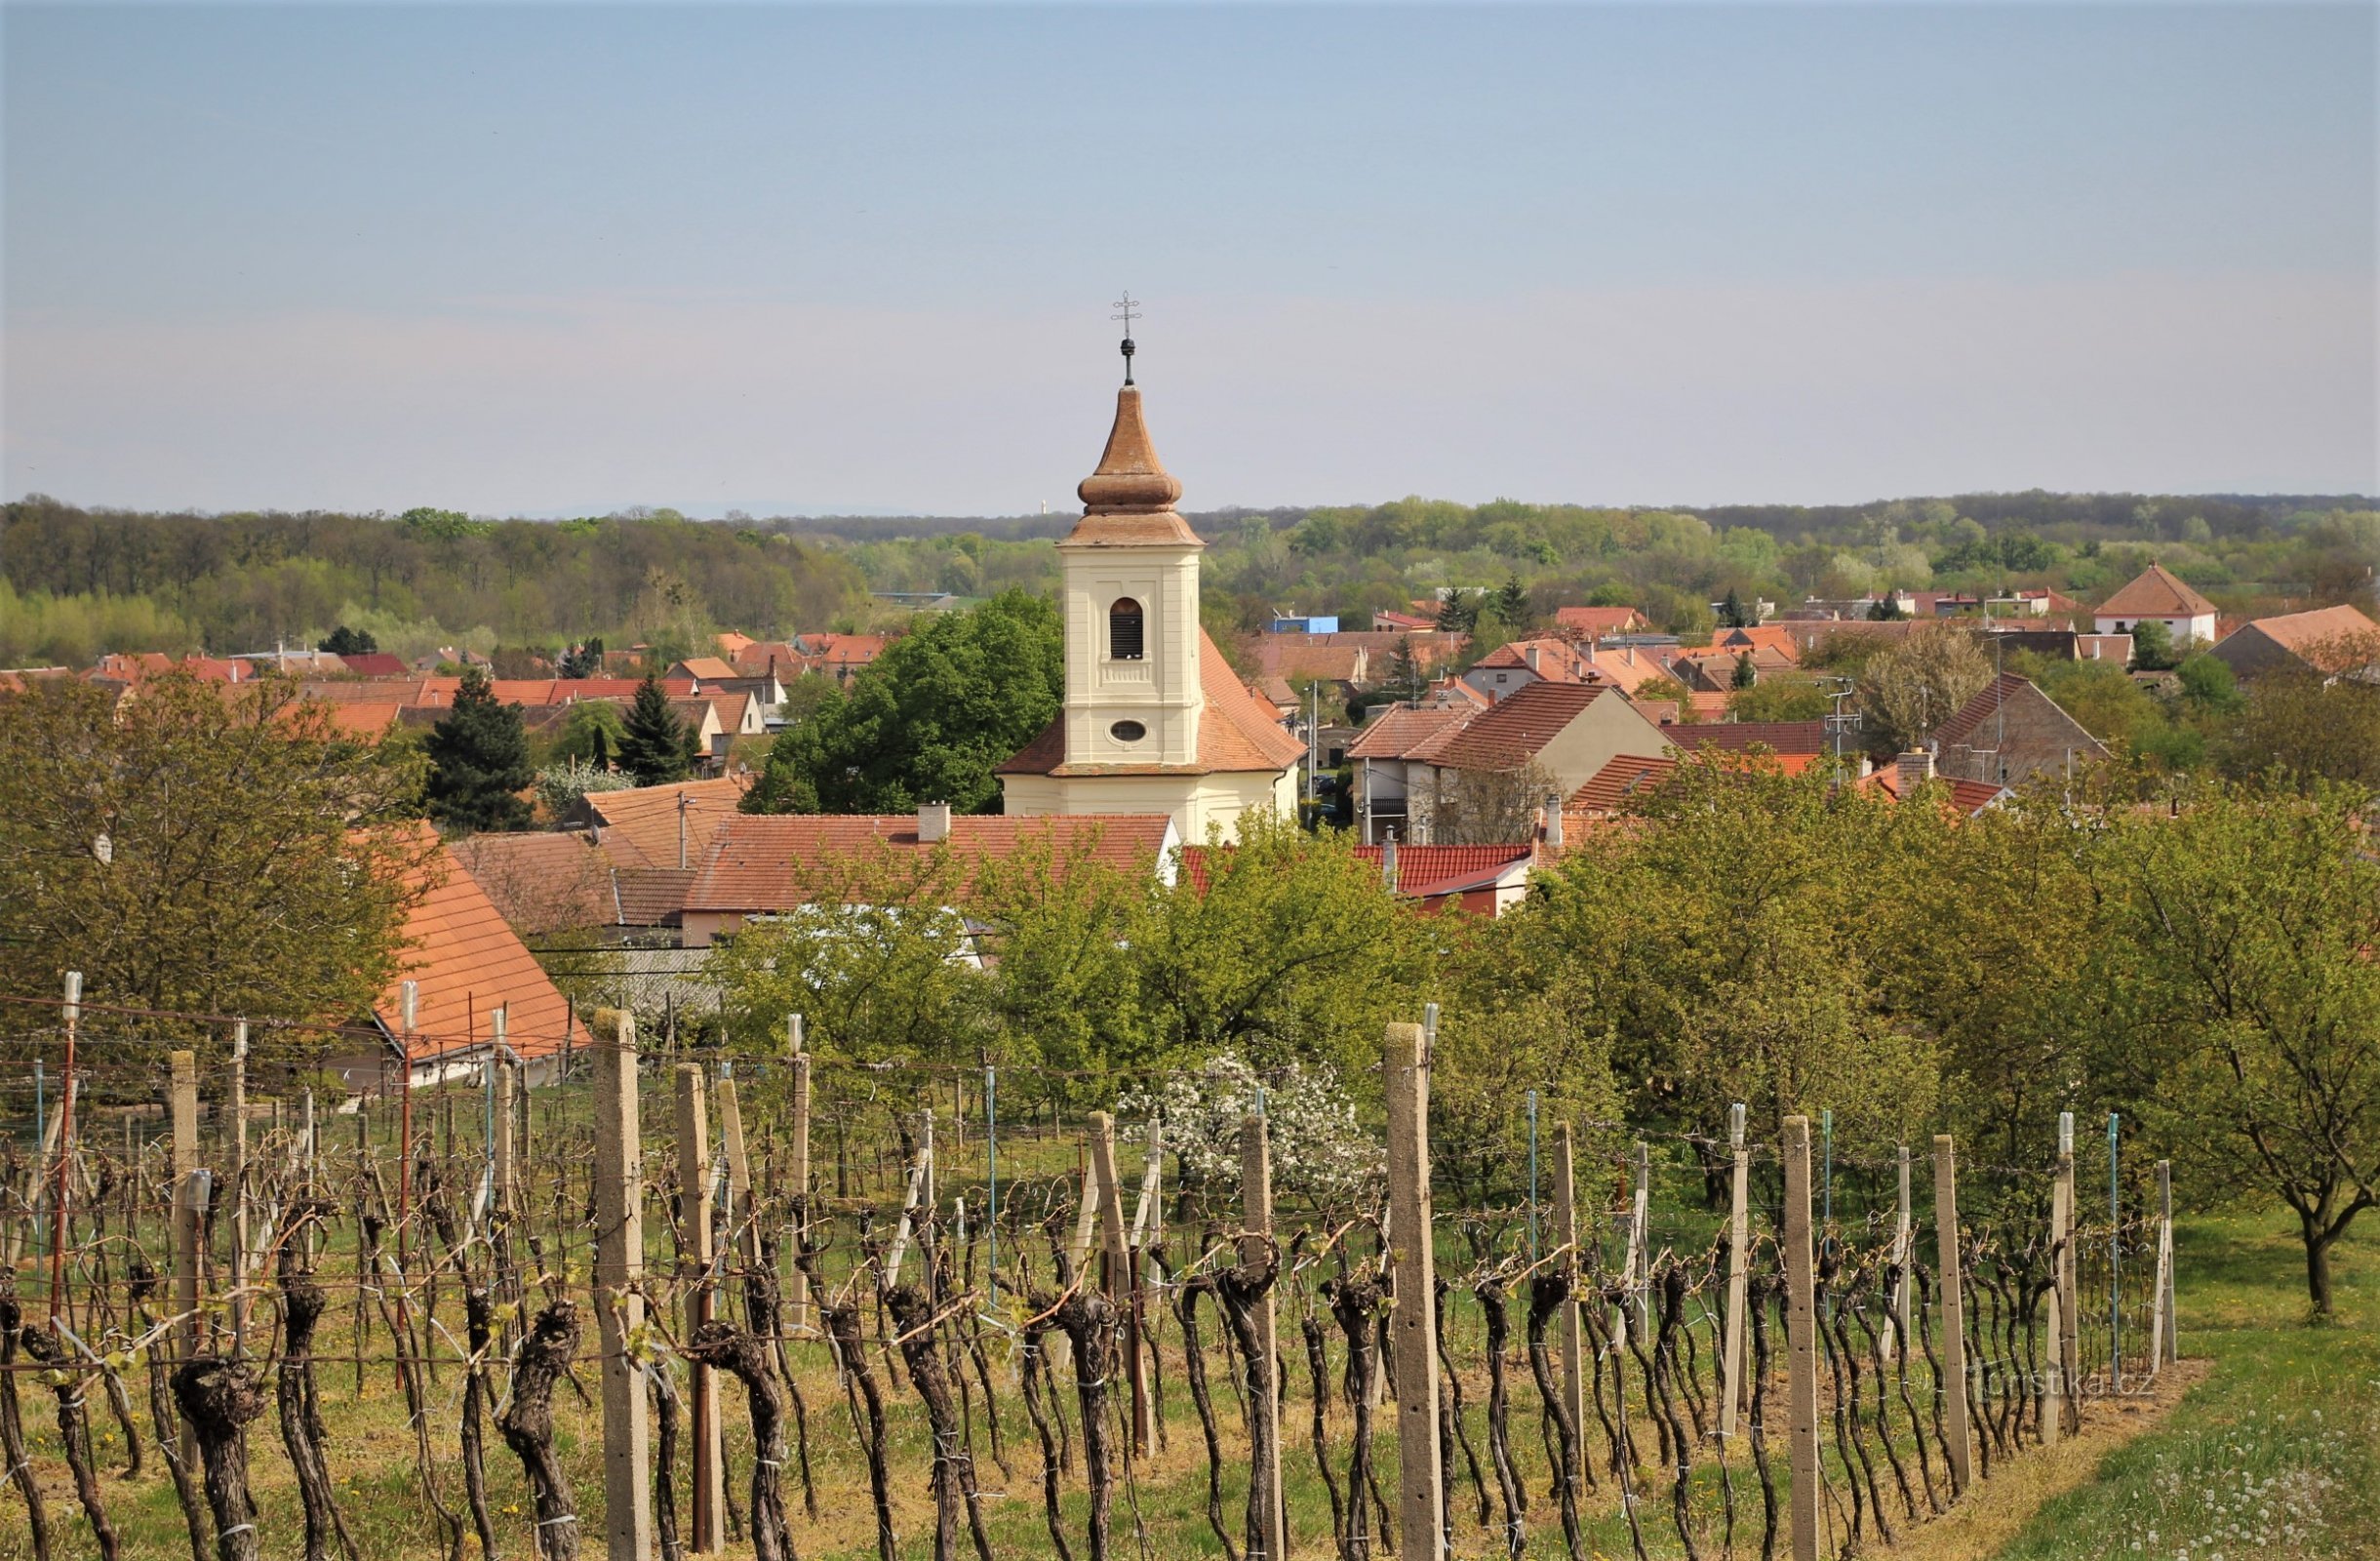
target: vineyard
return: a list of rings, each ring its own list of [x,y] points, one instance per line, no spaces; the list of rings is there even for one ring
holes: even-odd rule
[[[1533,1095],[1508,1186],[1473,1207],[1432,1201],[1428,1022],[1388,1027],[1375,1112],[1297,1114],[1266,1088],[1149,1079],[1075,1122],[1026,1070],[863,1065],[805,1054],[797,1020],[780,1050],[646,1055],[627,1017],[607,1013],[565,1053],[503,1040],[410,1046],[416,1063],[354,1095],[298,1062],[250,1066],[243,1025],[219,1074],[157,1038],[152,1017],[67,1008],[38,1061],[9,1078],[0,1383],[8,1557],[1844,1557],[1904,1536],[2176,1360],[2169,1191],[2162,1164],[2130,1173],[2111,1126],[2104,1179],[2084,1186],[2069,1122],[2035,1167],[1963,1163],[1953,1143],[1858,1151],[1802,1116],[1760,1142],[1737,1111],[1703,1134],[1539,1118]]]

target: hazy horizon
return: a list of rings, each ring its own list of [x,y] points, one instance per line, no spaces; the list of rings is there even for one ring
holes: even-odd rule
[[[1104,437],[1119,367],[1109,300],[1145,298],[1138,365],[1156,443],[1197,510],[1436,497],[1618,504],[1820,503],[1981,491],[2364,494],[2380,491],[2380,351],[2375,350],[2375,10],[2365,5],[1373,8],[7,7],[0,492],[145,509],[453,507],[498,515],[617,509],[992,517],[1067,510]]]

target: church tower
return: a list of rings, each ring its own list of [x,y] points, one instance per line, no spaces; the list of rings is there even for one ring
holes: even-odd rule
[[[1163,466],[1148,438],[1138,387],[1128,383],[1119,392],[1115,420],[1096,471],[1078,486],[1086,515],[1057,546],[1062,570],[1061,606],[1066,634],[1064,719],[1068,768],[1192,766],[1198,761],[1202,691],[1199,557],[1205,545],[1173,508],[1181,486]]]
[[[1251,809],[1294,814],[1301,744],[1241,682],[1200,626],[1200,567],[1204,544],[1173,507],[1183,492],[1156,456],[1144,420],[1140,389],[1131,382],[1130,340],[1126,340],[1127,375],[1097,469],[1078,486],[1085,515],[1057,546],[1061,562],[1060,604],[1065,636],[1063,703],[1060,715],[1028,746],[998,768],[1006,812],[1012,816],[1168,814],[1185,844],[1236,840],[1240,819]]]

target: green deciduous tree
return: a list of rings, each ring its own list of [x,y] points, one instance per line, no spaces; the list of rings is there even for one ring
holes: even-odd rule
[[[972,610],[936,616],[889,647],[841,699],[822,702],[809,720],[781,735],[772,747],[762,778],[744,804],[754,812],[907,812],[925,801],[946,801],[961,813],[994,812],[1001,793],[993,769],[1022,748],[1057,716],[1063,692],[1063,634],[1055,608],[1041,598],[1011,590]]]
[[[2210,1185],[2253,1186],[2279,1196],[2298,1217],[2312,1310],[2326,1318],[2335,1304],[2329,1254],[2359,1214],[2380,1200],[2380,868],[2372,861],[2363,817],[2367,790],[2322,784],[2304,797],[2219,786],[2170,820],[2116,811],[2095,872],[2133,964],[2123,987],[2135,1021],[2101,1063],[2155,1133],[2195,1163]]]
[[[0,773],[8,776],[7,806],[0,809],[0,988],[19,996],[55,998],[66,970],[83,972],[87,1003],[139,1009],[347,1021],[363,1014],[392,975],[407,902],[406,870],[434,845],[416,821],[419,762],[402,745],[362,745],[341,733],[325,708],[298,704],[293,685],[270,678],[232,692],[177,674],[150,680],[119,704],[103,689],[66,680],[0,698]],[[128,1037],[213,1049],[223,1042],[220,1025],[86,1015],[87,1042]],[[319,1056],[326,1038],[259,1028],[256,1044],[264,1056]],[[0,1027],[18,1032],[55,1024],[55,1011],[0,1004]]]
[[[617,766],[642,785],[666,784],[686,780],[693,770],[698,739],[688,723],[677,715],[655,674],[649,673],[643,679],[623,720],[622,731],[614,747]]]
[[[1869,730],[1898,751],[1915,748],[1992,681],[1992,667],[1967,627],[1949,621],[1918,623],[1901,642],[1869,657],[1858,672],[1857,701]]]
[[[467,831],[517,829],[528,825],[533,809],[522,794],[535,780],[519,707],[497,702],[487,672],[477,667],[465,671],[451,709],[433,727],[424,745],[431,765],[425,793],[431,818],[444,827]]]
[[[1134,945],[1152,1061],[1199,1060],[1232,1048],[1260,1068],[1295,1060],[1330,1061],[1349,1074],[1374,1061],[1385,1022],[1412,1017],[1426,963],[1425,929],[1340,832],[1310,834],[1268,813],[1244,816],[1236,847],[1205,849],[1202,869],[1162,892]]]

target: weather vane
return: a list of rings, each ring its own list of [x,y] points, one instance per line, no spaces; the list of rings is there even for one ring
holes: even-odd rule
[[[1131,338],[1131,323],[1138,313],[1138,303],[1131,300],[1128,290],[1124,296],[1114,306],[1120,311],[1110,317],[1124,323],[1126,329],[1121,347],[1126,367],[1125,385],[1132,385],[1131,361],[1135,351],[1135,345]]]

